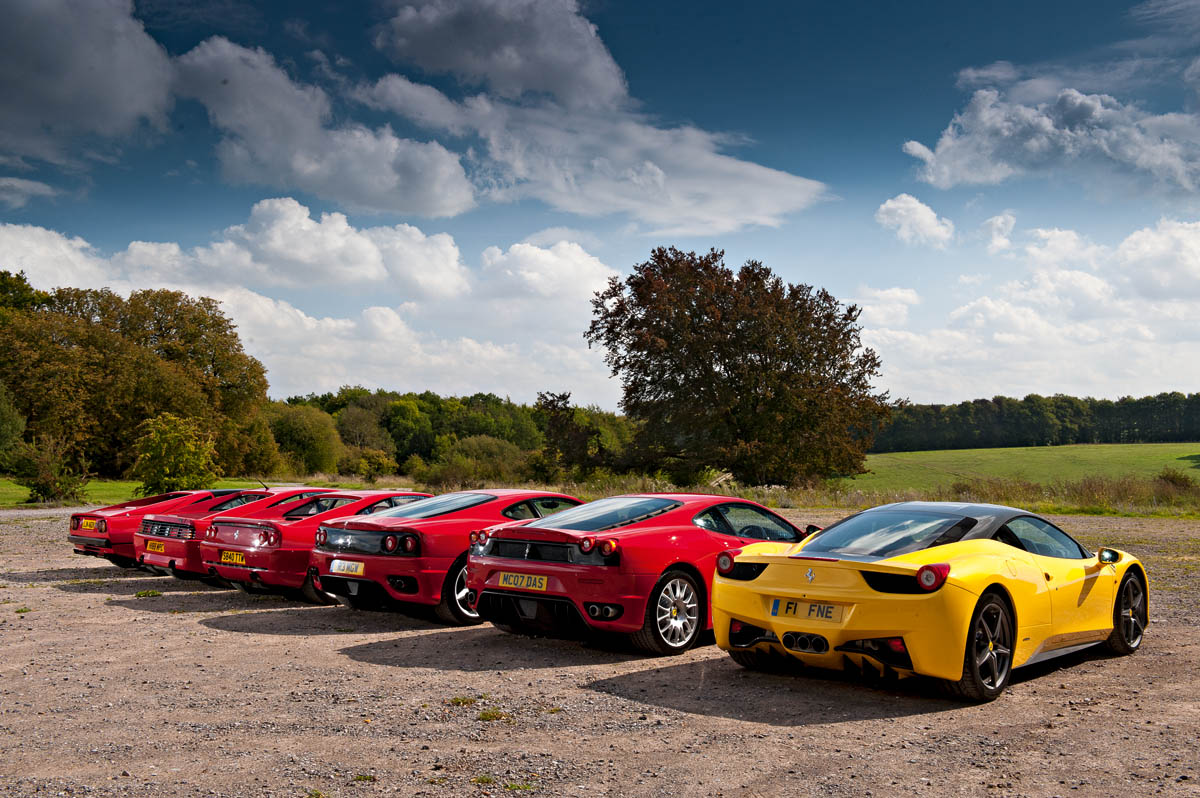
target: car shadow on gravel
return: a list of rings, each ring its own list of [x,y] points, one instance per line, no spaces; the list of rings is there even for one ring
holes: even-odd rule
[[[644,656],[617,650],[582,646],[578,641],[549,638],[536,638],[508,634],[488,625],[471,627],[440,627],[423,634],[347,647],[339,652],[353,660],[378,665],[409,668],[426,668],[472,672],[521,669],[537,669],[620,663],[634,661]]]
[[[60,582],[72,580],[119,580],[138,579],[152,577],[148,572],[132,568],[126,569],[104,563],[101,567],[87,566],[13,572],[0,572],[0,582],[20,582],[33,583]]]
[[[200,624],[219,631],[239,633],[306,636],[344,634],[378,634],[383,633],[435,631],[439,628],[431,623],[402,614],[352,611],[338,606],[322,606],[293,603],[276,609],[253,603],[273,601],[275,597],[259,597],[243,596],[243,605],[255,611],[204,619]]]
[[[127,579],[115,580],[99,577],[69,580],[52,585],[55,589],[71,593],[85,593],[108,594],[120,597],[134,596],[138,592],[153,591],[164,595],[179,593],[195,593],[199,592],[216,594],[227,593],[227,589],[213,587],[197,580],[184,580],[141,573],[140,577]]]
[[[935,681],[919,678],[873,683],[840,672],[801,668],[778,673],[764,673],[744,670],[725,657],[665,665],[587,683],[586,688],[638,702],[685,712],[790,727],[851,721],[903,717],[956,710],[968,705],[947,697]]]

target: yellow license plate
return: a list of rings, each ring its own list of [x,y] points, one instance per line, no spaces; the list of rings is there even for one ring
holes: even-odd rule
[[[97,523],[95,519],[83,519],[81,522],[81,528],[83,529],[90,530],[95,529]]]
[[[777,617],[787,617],[805,620],[840,623],[842,619],[843,606],[836,604],[800,601],[792,599],[777,599],[772,600],[770,615]]]
[[[547,587],[547,577],[543,575],[534,575],[506,572],[501,572],[498,576],[498,583],[500,587],[514,588],[528,590],[545,591]]]
[[[147,541],[145,547],[147,551],[161,553],[165,553],[165,543],[160,541]]]
[[[364,563],[355,561],[333,560],[330,566],[331,573],[347,574],[360,576],[364,574],[365,570]]]
[[[222,550],[220,553],[220,562],[228,564],[242,565],[246,565],[245,554],[237,551],[230,551]]]

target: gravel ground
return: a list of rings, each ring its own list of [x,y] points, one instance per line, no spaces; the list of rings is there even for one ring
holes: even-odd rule
[[[70,554],[63,511],[0,511],[0,786],[5,796],[288,796],[681,795],[1200,795],[1200,601],[1200,521],[1066,517],[1057,521],[1092,545],[1108,543],[1142,555],[1150,572],[1152,623],[1141,652],[1122,659],[1087,652],[1019,671],[1010,690],[994,704],[970,707],[945,698],[928,681],[913,679],[879,688],[832,674],[764,675],[743,671],[712,645],[672,658],[650,659],[624,647],[511,637],[486,626],[452,630],[406,616],[302,605],[153,576]],[[829,523],[830,511],[786,512],[797,521]]]

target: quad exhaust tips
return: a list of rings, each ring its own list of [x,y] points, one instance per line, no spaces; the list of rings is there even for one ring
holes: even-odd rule
[[[829,649],[829,643],[824,637],[814,634],[787,632],[782,635],[781,640],[783,646],[787,649],[804,653],[825,654]]]

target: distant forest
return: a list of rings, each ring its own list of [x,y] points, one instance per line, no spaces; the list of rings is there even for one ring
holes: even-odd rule
[[[928,404],[903,404],[893,409],[891,420],[878,431],[871,452],[883,452],[1095,443],[1123,443],[1200,441],[1200,393],[1187,394],[1173,392],[1138,398],[1127,397],[1117,400],[1078,398],[1061,395],[1045,397],[1034,394],[1018,399],[999,396],[992,399],[979,399],[952,405]]]

